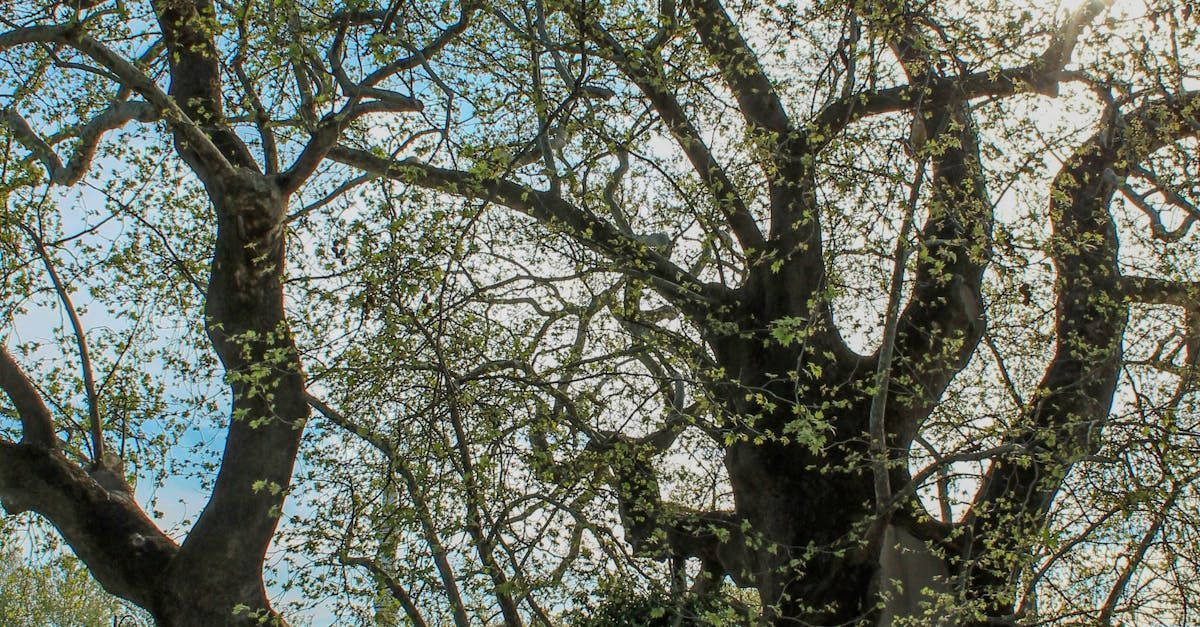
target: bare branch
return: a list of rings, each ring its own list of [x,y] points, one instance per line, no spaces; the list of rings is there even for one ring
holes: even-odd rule
[[[1130,175],[1151,184],[1152,188],[1144,193],[1139,193],[1126,183],[1122,184],[1119,189],[1126,198],[1150,219],[1152,235],[1157,239],[1168,242],[1178,241],[1188,234],[1192,226],[1200,217],[1200,209],[1181,194],[1146,168],[1136,165],[1130,168]],[[1185,215],[1181,224],[1172,230],[1167,229],[1163,223],[1161,210],[1150,203],[1147,198],[1159,193],[1166,203],[1183,211]]]
[[[409,56],[397,59],[379,68],[366,77],[360,84],[365,87],[373,86],[402,71],[413,69],[427,62],[467,29],[474,15],[481,8],[477,0],[460,0],[458,20],[448,26],[436,37],[422,48],[413,50]]]
[[[1162,503],[1157,506],[1152,518],[1152,523],[1143,535],[1131,555],[1126,558],[1127,562],[1112,587],[1102,606],[1097,622],[1101,625],[1110,625],[1112,617],[1117,608],[1117,604],[1149,550],[1158,536],[1171,513],[1175,503],[1182,492],[1200,475],[1194,473],[1176,482]]]

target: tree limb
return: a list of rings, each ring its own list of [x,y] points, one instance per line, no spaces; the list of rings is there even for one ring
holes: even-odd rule
[[[362,150],[339,146],[329,151],[330,158],[354,167],[401,181],[463,197],[484,200],[505,206],[525,214],[624,264],[631,269],[630,274],[647,278],[688,315],[703,317],[710,307],[724,297],[724,290],[718,286],[701,282],[661,254],[602,220],[553,193],[537,190],[512,181],[469,172],[438,167],[414,159],[390,160]]]
[[[233,166],[205,131],[170,97],[134,65],[98,41],[84,34],[76,24],[58,24],[23,28],[0,34],[0,50],[18,45],[34,43],[57,43],[70,46],[88,56],[118,77],[124,85],[142,95],[149,103],[158,108],[168,122],[186,140],[192,154],[212,172],[230,172]]]
[[[0,345],[0,387],[7,395],[15,407],[22,426],[22,442],[46,448],[57,448],[58,444],[55,432],[52,415],[35,386],[9,352],[5,346]]]
[[[332,423],[362,439],[380,451],[388,461],[390,466],[401,475],[418,516],[426,542],[430,550],[450,605],[456,627],[466,627],[470,623],[453,568],[448,559],[448,553],[442,541],[432,514],[421,488],[421,484],[405,460],[397,455],[394,447],[381,436],[351,420],[312,394],[305,394],[309,404]],[[389,584],[389,589],[396,590]]]
[[[79,142],[65,165],[56,153],[50,143],[38,135],[21,115],[11,108],[2,114],[3,120],[17,139],[43,164],[49,175],[52,185],[71,186],[82,180],[90,165],[102,136],[106,132],[123,126],[134,119],[147,124],[159,118],[157,110],[149,103],[122,101],[113,103],[87,123],[66,133],[57,133],[55,139],[60,141],[72,136],[77,137]]]
[[[1089,0],[1075,11],[1055,34],[1046,50],[1031,63],[1021,66],[949,76],[932,77],[927,81],[915,81],[900,86],[845,95],[826,105],[807,125],[807,132],[815,145],[825,144],[851,123],[871,116],[910,110],[922,101],[928,110],[956,101],[966,101],[983,97],[1002,97],[1031,91],[1048,96],[1057,96],[1059,82],[1082,78],[1065,70],[1083,29],[1112,4],[1112,0]]]
[[[404,609],[409,619],[418,627],[427,627],[428,623],[424,620],[423,615],[404,586],[374,560],[364,557],[355,557],[347,556],[342,558],[343,563],[349,566],[357,566],[366,568],[376,580],[383,583],[389,591],[392,597],[396,599]]]
[[[593,33],[605,54],[635,83],[650,102],[706,187],[744,251],[749,255],[753,251],[763,251],[765,244],[764,237],[745,202],[674,94],[666,89],[666,81],[659,68],[657,54],[646,60],[632,58],[613,36],[585,16],[584,27]],[[644,51],[643,56],[652,54]]]

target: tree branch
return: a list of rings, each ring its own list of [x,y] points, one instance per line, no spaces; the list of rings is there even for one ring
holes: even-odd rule
[[[932,77],[927,81],[913,81],[906,85],[846,95],[826,105],[807,126],[807,135],[823,139],[812,143],[824,145],[848,125],[863,118],[913,109],[921,101],[928,110],[956,101],[964,102],[980,97],[1002,97],[1031,91],[1052,97],[1057,95],[1059,82],[1080,78],[1065,70],[1084,27],[1094,21],[1113,0],[1090,0],[1075,11],[1055,34],[1046,50],[1035,61],[1022,66],[943,77]]]
[[[13,134],[44,166],[52,184],[66,186],[77,184],[86,173],[94,156],[100,140],[105,132],[118,128],[133,120],[148,123],[159,119],[158,111],[147,102],[115,102],[82,126],[67,132],[56,134],[55,139],[61,141],[73,136],[80,141],[65,166],[50,143],[39,136],[19,113],[11,109],[2,113],[2,118]]]
[[[30,443],[14,444],[0,441],[0,501],[7,512],[33,511],[44,517],[55,527],[101,585],[110,593],[147,608],[154,607],[156,590],[164,572],[178,550],[177,545],[157,528],[126,492],[112,492],[104,487],[58,451]],[[0,352],[0,373],[7,369],[3,366],[6,353]]]
[[[214,11],[211,0],[153,0],[153,5],[168,53],[171,80],[169,94],[188,119],[201,126],[198,130],[208,139],[213,149],[221,155],[219,160],[204,146],[195,145],[194,133],[176,125],[176,142],[182,157],[209,184],[216,180],[210,178],[228,170],[225,163],[260,174],[260,169],[246,145],[225,122],[220,67],[221,54],[214,41],[213,19]]]
[[[1097,624],[1102,625],[1112,625],[1112,617],[1117,608],[1117,604],[1152,545],[1164,526],[1178,497],[1200,475],[1193,473],[1179,481],[1173,481],[1174,485],[1162,503],[1153,514],[1151,524],[1134,549],[1133,554],[1127,558],[1127,563],[1114,583],[1101,608]]]
[[[160,111],[168,122],[186,141],[191,153],[212,172],[231,172],[233,166],[204,130],[171,98],[133,64],[93,38],[84,34],[75,23],[23,28],[0,34],[0,50],[19,45],[34,43],[57,43],[72,47],[91,58],[117,76],[125,86],[137,92]]]
[[[1200,134],[1200,124],[1195,124],[1195,112],[1200,100],[1200,92],[1188,92],[1145,103],[1126,117],[1110,109],[1101,128],[1063,166],[1054,181],[1049,210],[1055,234],[1050,251],[1059,275],[1055,330],[1057,341],[1056,352],[1034,395],[1038,400],[1006,438],[1029,452],[1016,459],[998,459],[986,473],[967,520],[976,546],[967,546],[966,558],[971,559],[1006,551],[1021,551],[1021,542],[1038,529],[1070,467],[1097,447],[1111,407],[1122,362],[1122,341],[1127,315],[1126,297],[1133,295],[1151,302],[1186,305],[1190,284],[1120,277],[1116,228],[1108,207],[1124,173],[1167,143]],[[1013,564],[1000,560],[972,570],[971,579],[993,589],[995,610],[1003,614],[1012,602],[1004,590]]]
[[[705,48],[720,70],[725,81],[738,103],[742,113],[755,135],[767,135],[777,141],[784,141],[791,131],[789,120],[780,97],[774,86],[764,72],[756,54],[742,36],[732,19],[718,0],[685,0],[684,6],[693,19],[696,31]]]
[[[383,583],[387,588],[392,597],[396,599],[404,609],[409,619],[418,627],[427,627],[428,623],[424,620],[423,615],[404,586],[374,560],[364,557],[353,557],[347,556],[342,558],[343,563],[349,566],[357,566],[366,568],[376,580]]]
[[[921,253],[918,257],[911,296],[897,324],[894,370],[897,379],[906,381],[906,393],[892,405],[886,427],[895,449],[907,452],[923,421],[956,373],[965,366],[986,329],[982,293],[983,274],[991,252],[992,207],[983,172],[978,139],[969,103],[959,100],[951,100],[926,110],[920,100],[913,109],[909,149],[917,160],[929,159],[932,169],[928,215],[920,235]],[[935,62],[918,42],[926,35],[910,24],[899,36],[895,47],[904,69],[914,83],[932,80],[930,72]],[[895,472],[904,480],[908,470],[902,466]],[[917,192],[919,177],[912,190]]]
[[[583,20],[584,28],[590,30],[608,57],[635,83],[650,102],[706,187],[747,256],[756,250],[761,252],[765,246],[764,237],[755,220],[727,173],[718,161],[674,94],[666,89],[667,82],[658,68],[660,64],[656,51],[649,60],[632,59],[614,37],[585,16]],[[642,56],[652,54],[647,51]]]
[[[512,181],[469,172],[438,167],[414,159],[392,160],[361,150],[338,146],[329,152],[331,158],[348,165],[401,181],[467,198],[472,198],[497,203],[530,216],[554,230],[565,234],[630,268],[630,274],[646,278],[668,298],[689,315],[702,318],[710,308],[724,297],[724,290],[718,286],[702,282],[648,246],[555,194],[534,189]]]
[[[382,453],[391,467],[401,475],[418,516],[426,542],[430,550],[450,605],[456,627],[467,627],[470,623],[453,568],[448,559],[448,552],[443,543],[429,506],[421,490],[421,485],[405,459],[396,454],[395,448],[381,436],[351,420],[315,396],[306,393],[307,400],[311,406],[332,423],[362,439]]]
[[[1200,282],[1188,281],[1179,281],[1137,276],[1124,276],[1121,280],[1121,289],[1126,297],[1141,303],[1160,305],[1171,305],[1181,307],[1190,311],[1200,311]]]
[[[702,512],[663,503],[658,484],[650,457],[654,454],[653,448],[619,436],[610,443],[590,442],[589,449],[612,456],[608,461],[619,507],[619,513],[627,541],[636,555],[658,559],[695,557],[711,567],[719,565],[719,575],[728,575],[738,586],[749,587],[756,585],[750,574],[751,559],[744,532],[735,512]]]
[[[104,457],[103,427],[93,369],[84,328],[72,301],[69,291],[61,279],[47,250],[40,236],[30,228],[18,222],[17,224],[32,240],[35,248],[44,266],[71,325],[79,354],[81,369],[88,409],[88,424],[90,436],[92,440],[92,461],[94,465],[100,466]]]
[[[22,425],[22,441],[37,446],[48,448],[58,448],[52,415],[35,386],[9,352],[5,346],[0,345],[0,387],[8,396],[15,408]]]

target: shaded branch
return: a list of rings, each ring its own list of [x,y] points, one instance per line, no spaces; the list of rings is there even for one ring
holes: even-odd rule
[[[199,125],[198,129],[220,155],[220,160],[209,154],[207,146],[195,145],[194,133],[183,126],[173,125],[176,135],[176,145],[180,155],[207,184],[215,185],[218,177],[235,167],[258,173],[262,172],[245,143],[225,122],[220,65],[221,54],[216,45],[213,24],[214,9],[211,0],[153,0],[152,3],[168,54],[171,81],[168,93],[188,119]]]
[[[957,372],[964,368],[983,335],[985,322],[982,292],[983,275],[991,253],[992,208],[982,164],[978,135],[969,103],[956,99],[927,108],[919,101],[913,111],[909,150],[920,163],[908,202],[917,203],[925,158],[930,162],[931,175],[927,217],[919,235],[921,251],[917,259],[911,296],[897,323],[894,369],[895,378],[906,382],[906,389],[896,397],[887,417],[887,433],[895,439],[888,446],[907,452],[922,423]],[[894,46],[904,68],[913,82],[932,80],[930,73],[935,61],[919,42],[925,35],[910,24]],[[904,480],[907,469],[900,466],[895,472]]]
[[[157,528],[127,493],[109,491],[58,451],[31,444],[14,444],[0,441],[0,503],[9,514],[32,511],[42,516],[54,526],[100,584],[110,593],[147,608],[155,607],[155,593],[166,569],[179,550],[177,545]],[[7,369],[3,366],[6,353],[0,351],[0,373]]]
[[[897,241],[885,310],[883,335],[876,362],[875,392],[872,397],[869,410],[868,423],[874,488],[877,514],[883,515],[892,494],[889,473],[886,410],[891,379],[892,362],[898,328],[905,269],[911,250],[907,241],[913,225],[915,212],[925,173],[926,161],[923,157],[918,166],[916,178],[912,186]]]
[[[365,567],[377,581],[382,583],[388,590],[392,597],[396,599],[404,609],[409,619],[418,627],[427,627],[428,623],[424,620],[423,615],[404,586],[399,581],[383,568],[375,560],[365,557],[344,556],[341,561],[348,566]]]
[[[706,187],[746,254],[756,250],[761,252],[765,246],[764,237],[755,220],[727,173],[713,155],[709,147],[674,94],[666,88],[667,82],[660,69],[661,65],[656,53],[649,59],[631,57],[615,38],[586,17],[583,25],[598,41],[603,52],[635,83],[650,102]]]
[[[1063,166],[1054,180],[1050,209],[1054,232],[1050,251],[1059,275],[1055,328],[1057,343],[1054,355],[1036,391],[1034,404],[1004,441],[1020,444],[1027,452],[1018,459],[998,459],[986,473],[967,520],[976,544],[967,546],[966,559],[994,556],[1005,551],[1021,552],[1021,545],[1039,528],[1071,466],[1097,448],[1108,417],[1122,362],[1122,339],[1127,321],[1127,297],[1153,303],[1189,306],[1191,284],[1120,276],[1116,227],[1108,208],[1123,175],[1164,144],[1200,134],[1194,115],[1200,99],[1195,91],[1147,102],[1126,116],[1110,108],[1101,127]],[[995,610],[1003,615],[1012,602],[1005,589],[1014,572],[1012,563],[992,559],[971,570],[971,579],[992,591]]]
[[[685,0],[684,7],[693,18],[695,29],[712,60],[718,66],[727,85],[733,94],[745,119],[756,135],[766,135],[782,141],[791,131],[790,124],[781,99],[773,84],[763,71],[756,54],[742,36],[737,26],[718,0]]]
[[[944,77],[932,77],[927,81],[913,81],[906,85],[845,95],[826,105],[808,125],[807,134],[823,138],[813,144],[824,144],[852,122],[871,116],[910,110],[921,101],[929,108],[942,106],[954,101],[964,101],[984,97],[1000,97],[1033,91],[1048,96],[1056,96],[1060,82],[1079,78],[1065,70],[1084,27],[1093,22],[1113,0],[1090,0],[1073,12],[1065,24],[1056,31],[1049,46],[1035,61],[1023,66]]]
[[[1054,231],[1051,254],[1059,274],[1059,288],[1056,300],[1055,353],[1035,393],[1036,401],[1003,442],[1021,445],[1024,454],[996,460],[986,473],[967,519],[973,540],[963,553],[971,579],[981,587],[996,614],[1006,614],[1012,606],[1010,581],[1018,565],[998,556],[1005,551],[1024,554],[1023,546],[1039,527],[1070,467],[1095,449],[1109,411],[1119,375],[1127,310],[1123,297],[1117,257],[1117,232],[1108,210],[1116,184],[1102,173],[1118,159],[1118,151],[1094,137],[1063,166],[1054,182],[1050,211]]]
[[[619,508],[619,513],[627,541],[636,555],[658,559],[676,558],[680,559],[699,558],[707,569],[717,572],[706,575],[717,578],[727,574],[738,586],[751,587],[757,585],[751,574],[751,552],[740,521],[735,512],[703,512],[663,502],[652,462],[653,448],[622,437],[609,443],[589,442],[589,450],[606,453]]]
[[[255,84],[246,73],[244,68],[246,48],[249,38],[247,30],[252,4],[248,2],[243,7],[237,23],[238,37],[237,50],[230,64],[243,90],[252,112],[255,126],[258,132],[262,146],[265,170],[269,174],[277,173],[279,169],[278,147],[275,136],[270,127],[270,117],[262,102]]]
[[[176,100],[165,93],[147,76],[132,63],[95,39],[84,34],[79,25],[73,23],[23,28],[0,34],[0,50],[19,45],[34,43],[55,43],[69,46],[86,55],[118,77],[123,85],[137,92],[162,113],[162,117],[186,140],[191,152],[212,172],[232,172],[231,163],[205,131],[177,104]]]
[[[392,160],[361,150],[338,146],[330,151],[330,157],[345,164],[404,182],[464,197],[494,202],[530,216],[553,230],[563,233],[624,265],[632,275],[644,277],[687,314],[700,318],[725,295],[724,289],[698,280],[664,256],[585,210],[552,193],[534,189],[512,181],[469,172],[438,167],[414,159]]]
[[[411,499],[424,535],[440,577],[451,608],[456,627],[466,627],[470,623],[453,568],[448,559],[448,552],[441,540],[437,525],[422,491],[420,483],[405,460],[397,454],[392,444],[374,432],[356,423],[313,395],[306,392],[307,402],[330,422],[362,439],[378,450],[389,461],[389,466],[400,474]],[[389,585],[389,590],[396,591]]]
[[[1129,299],[1148,304],[1177,306],[1192,311],[1200,311],[1200,282],[1188,281],[1179,281],[1137,276],[1126,276],[1121,278],[1121,288],[1124,295]]]
[[[380,31],[385,31],[392,16],[390,12],[339,11],[332,20],[339,24],[327,57],[331,72],[347,101],[338,112],[327,115],[317,123],[311,138],[292,165],[280,177],[280,184],[288,192],[296,190],[311,174],[338,142],[346,125],[350,122],[364,115],[385,112],[398,113],[423,111],[424,105],[418,98],[376,86],[395,74],[423,65],[467,29],[479,5],[473,0],[464,0],[460,6],[458,21],[447,27],[429,43],[407,56],[385,64],[358,81],[353,80],[345,70],[342,59],[345,53],[345,39],[348,26],[363,20],[382,20]]]

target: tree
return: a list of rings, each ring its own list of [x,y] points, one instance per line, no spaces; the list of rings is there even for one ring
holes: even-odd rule
[[[0,613],[6,625],[44,625],[50,627],[71,627],[84,625],[122,624],[134,626],[147,624],[147,619],[137,611],[101,590],[80,561],[72,557],[47,551],[32,560],[7,539],[0,549]]]
[[[625,537],[641,555],[674,560],[676,575],[702,596],[723,579],[757,589],[765,615],[820,625],[930,613],[955,621],[1015,620],[1036,615],[1036,590],[1062,560],[1060,546],[1076,547],[1119,512],[1138,518],[1119,574],[1102,582],[1110,592],[1092,605],[1062,595],[1043,614],[1082,612],[1105,621],[1140,604],[1123,599],[1152,546],[1164,563],[1178,562],[1162,527],[1187,516],[1149,513],[1190,490],[1188,445],[1159,432],[1154,456],[1133,452],[1146,438],[1124,429],[1131,422],[1169,424],[1186,414],[1192,339],[1178,316],[1144,345],[1126,336],[1128,313],[1155,304],[1194,310],[1188,274],[1160,242],[1185,243],[1194,211],[1194,177],[1164,173],[1193,162],[1196,104],[1186,43],[1167,49],[1123,29],[1135,24],[1182,43],[1189,7],[1154,3],[1117,18],[1099,1],[1054,16],[997,5],[993,13],[902,3],[822,3],[766,7],[698,1],[634,9],[596,4],[517,7],[498,18],[514,40],[471,68],[492,78],[474,87],[473,112],[487,135],[460,130],[462,166],[415,158],[391,159],[346,145],[333,158],[404,183],[508,207],[591,252],[566,254],[577,273],[608,273],[614,290],[573,306],[624,325],[642,369],[610,361],[608,386],[626,386],[625,402],[591,425],[570,416],[605,415],[603,408],[555,407],[550,415],[587,443],[574,456],[608,450]],[[655,469],[688,430],[708,435],[729,481],[706,499],[720,508],[664,502]],[[1083,132],[1060,126],[1049,141],[1025,118],[1045,99],[1091,101]],[[1090,490],[1131,495],[1129,479],[1153,467],[1180,479],[1132,509]],[[606,371],[568,369],[572,356],[545,356],[545,388]],[[1053,263],[1058,278],[1037,297],[1029,282],[1031,248]],[[636,402],[629,379],[640,375],[662,384],[659,403]],[[1006,186],[1044,183],[1042,196],[995,198]],[[1134,235],[1130,207],[1143,213],[1153,240]],[[886,305],[865,314],[847,301],[865,294]],[[943,489],[933,512],[916,495],[936,485]],[[566,453],[563,474],[576,482],[585,471]],[[1122,373],[1134,407],[1123,400],[1110,418]],[[1137,243],[1118,253],[1118,219]],[[1013,217],[1014,213],[1051,225],[1049,234]],[[460,385],[480,372],[445,369]],[[1043,335],[1013,332],[1028,319]],[[1039,380],[1024,369],[1046,358]],[[1177,388],[1151,401],[1145,389]],[[533,431],[530,444],[545,449],[547,438]],[[564,314],[531,304],[550,321]],[[678,152],[666,155],[661,139],[674,140]],[[1147,373],[1157,368],[1175,373],[1164,380]],[[1041,161],[1061,149],[1059,164]],[[632,180],[630,159],[643,167]]]
[[[375,86],[422,63],[464,26],[471,9],[462,9],[458,25],[428,25],[429,40],[406,49],[408,29],[378,51],[398,53],[374,72],[352,81],[340,65],[311,67],[306,37],[328,35],[340,46],[356,43],[345,35],[352,24],[377,22],[385,34],[395,16],[350,10],[300,15],[300,5],[227,7],[206,1],[170,0],[143,5],[42,2],[9,7],[0,47],[11,66],[5,80],[15,91],[4,111],[11,158],[14,139],[27,153],[6,161],[5,240],[10,274],[24,271],[23,253],[30,251],[41,261],[74,331],[86,405],[82,420],[50,410],[54,389],[39,388],[9,351],[0,352],[0,382],[20,423],[20,441],[5,440],[0,458],[0,494],[8,512],[35,511],[52,523],[105,589],[150,611],[159,623],[178,625],[253,623],[273,616],[262,582],[263,559],[279,520],[309,410],[302,366],[285,310],[284,285],[289,199],[310,179],[347,126],[370,114],[418,112],[421,104],[408,94]],[[180,543],[159,529],[133,499],[123,458],[127,433],[116,426],[113,379],[98,380],[72,285],[60,270],[59,251],[80,235],[55,232],[72,227],[50,212],[56,187],[79,184],[91,167],[104,134],[134,122],[161,124],[173,143],[173,153],[200,185],[205,239],[211,238],[207,281],[194,286],[203,293],[203,309],[190,312],[204,327],[223,368],[232,403],[223,452],[207,506]],[[226,112],[246,113],[259,133],[254,146],[239,134]],[[271,82],[295,70],[296,92],[271,88]],[[229,104],[226,75],[240,83],[239,99]],[[170,251],[170,240],[152,222],[144,227]],[[63,432],[87,438],[86,448],[58,438]],[[56,132],[36,129],[65,117],[68,121]],[[177,281],[196,277],[182,259]],[[120,203],[125,189],[109,188],[110,203]],[[70,142],[70,156],[64,163],[55,146]],[[133,206],[131,219],[146,221],[145,207]],[[71,88],[56,95],[47,88],[60,80]],[[109,271],[120,273],[122,259],[109,259]],[[421,30],[416,18],[404,28]]]
[[[467,3],[457,6],[169,1],[138,9],[49,5],[12,18],[0,41],[16,92],[5,118],[9,136],[5,245],[13,308],[43,289],[67,312],[81,376],[46,368],[42,386],[6,350],[0,376],[23,435],[0,455],[0,492],[7,510],[31,509],[51,521],[106,589],[149,609],[162,624],[211,624],[273,615],[262,582],[263,562],[289,490],[314,503],[279,539],[298,558],[320,562],[295,582],[313,594],[359,595],[346,610],[417,623],[499,616],[506,624],[554,620],[577,586],[643,570],[680,621],[733,614],[816,624],[1048,621],[1068,617],[1188,622],[1195,567],[1195,289],[1196,137],[1200,124],[1194,6],[1151,0],[1133,8],[1086,1],[1074,8],[887,2],[746,3]],[[204,324],[229,383],[232,411],[208,507],[179,543],[158,529],[133,500],[110,442],[153,438],[106,409],[155,405],[131,372],[97,381],[72,282],[60,269],[68,250],[153,293],[120,306],[172,304],[171,315]],[[135,169],[92,174],[128,236],[119,251],[83,245],[100,220],[75,228],[49,208],[82,180],[100,145]],[[102,134],[136,121],[171,134],[169,151],[148,132],[132,143],[100,142]],[[154,175],[179,183],[163,204],[131,196],[132,183]],[[290,483],[310,404],[319,416],[297,485]],[[40,87],[66,73],[70,106]],[[190,174],[171,174],[153,152],[174,153]],[[168,370],[195,358],[157,347]],[[74,156],[64,164],[55,147],[71,139]],[[1036,119],[1049,103],[1070,115]]]

